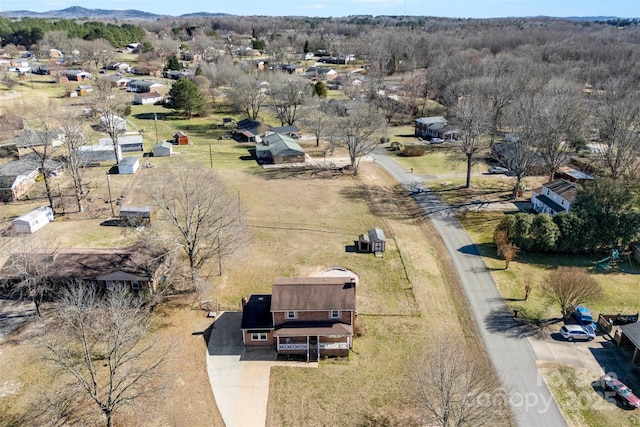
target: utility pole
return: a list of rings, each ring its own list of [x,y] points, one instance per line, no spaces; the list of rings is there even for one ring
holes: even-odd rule
[[[209,147],[210,163],[210,168],[213,169],[212,151],[211,142],[212,141],[209,141]]]
[[[154,119],[155,127],[156,139],[156,143],[158,143],[158,135],[157,118],[157,113],[154,112]]]
[[[108,190],[110,207],[111,207],[111,211],[112,217],[115,217],[115,213],[114,210],[112,197],[111,193],[110,182],[110,175],[107,173],[106,177],[107,179]]]

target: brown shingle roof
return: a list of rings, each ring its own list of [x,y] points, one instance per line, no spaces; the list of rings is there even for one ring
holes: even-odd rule
[[[356,304],[356,286],[351,277],[307,277],[303,278],[276,278],[273,284],[271,306],[271,311],[292,311],[355,310]]]
[[[103,276],[119,272],[151,279],[158,264],[154,258],[147,252],[138,247],[123,249],[60,249],[55,252],[53,259],[46,264],[46,275],[51,281],[62,282],[76,279],[87,280],[94,280],[99,276]],[[5,279],[14,279],[19,277],[22,272],[24,261],[28,256],[33,264],[44,262],[45,258],[52,255],[34,252],[35,253],[15,253],[10,256],[0,271],[0,276]]]

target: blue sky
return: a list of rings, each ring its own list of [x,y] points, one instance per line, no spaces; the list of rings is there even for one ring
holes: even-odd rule
[[[478,18],[504,17],[517,16],[517,17],[542,15],[560,17],[573,16],[615,16],[623,18],[640,17],[640,0],[270,0],[190,0],[183,2],[172,0],[92,0],[83,2],[59,0],[31,0],[27,2],[16,2],[9,0],[0,0],[0,11],[8,10],[25,9],[38,12],[61,9],[75,5],[81,5],[87,8],[118,9],[135,9],[160,14],[178,15],[195,12],[227,13],[237,15],[265,15],[276,16],[293,15],[316,16],[342,16],[363,14],[372,15],[421,15],[447,17]]]

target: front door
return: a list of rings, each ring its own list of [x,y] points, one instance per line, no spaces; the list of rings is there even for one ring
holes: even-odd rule
[[[313,336],[309,337],[309,348],[308,361],[317,361],[318,359],[318,337],[316,336]]]

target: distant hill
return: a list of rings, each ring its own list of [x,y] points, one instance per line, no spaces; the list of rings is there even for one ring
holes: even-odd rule
[[[20,17],[43,18],[52,18],[75,19],[85,18],[96,19],[159,19],[170,15],[161,15],[132,9],[122,10],[90,9],[77,6],[73,6],[60,10],[54,10],[43,12],[34,12],[26,10],[10,11],[0,12],[0,16],[22,18]],[[228,14],[218,13],[199,12],[182,15],[182,17],[192,17],[201,16],[205,17],[228,16]]]
[[[60,10],[54,10],[43,12],[36,12],[25,10],[10,11],[0,12],[0,16],[20,18],[22,17],[43,18],[53,18],[76,19],[84,18],[97,19],[157,19],[171,16],[169,15],[161,15],[132,9],[122,10],[90,9],[78,6],[73,6]],[[601,22],[620,20],[621,18],[606,16],[596,16],[594,17],[536,17],[539,18],[550,18],[592,22],[595,21],[603,21]],[[213,17],[232,16],[224,13],[197,12],[179,15],[178,17]]]

